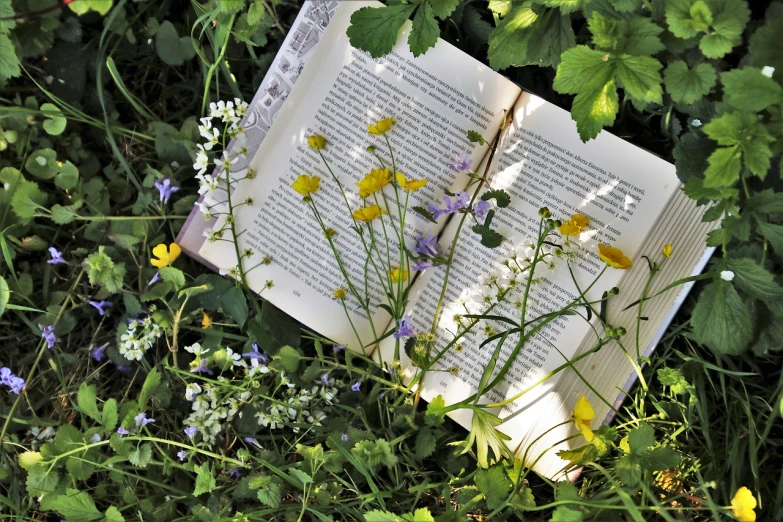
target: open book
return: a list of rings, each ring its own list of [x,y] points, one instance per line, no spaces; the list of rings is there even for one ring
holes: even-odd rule
[[[535,237],[539,207],[547,206],[555,217],[565,220],[578,211],[590,219],[590,226],[580,236],[572,265],[577,283],[584,289],[604,267],[597,255],[597,243],[616,245],[634,261],[628,271],[608,269],[587,296],[594,301],[614,285],[622,290],[608,308],[609,323],[627,328],[627,345],[636,347],[636,309],[622,310],[641,295],[650,273],[643,255],[660,260],[663,244],[672,243],[674,253],[647,291],[650,296],[669,283],[701,269],[710,253],[703,244],[710,225],[701,222],[701,210],[682,193],[673,165],[604,131],[590,143],[582,143],[568,112],[529,93],[444,41],[415,59],[406,44],[411,22],[407,22],[392,53],[377,60],[351,46],[346,35],[353,11],[380,3],[359,2],[321,3],[332,17],[256,152],[238,169],[255,169],[255,178],[239,182],[234,191],[254,198],[254,206],[241,206],[234,212],[242,250],[251,249],[257,260],[270,255],[273,261],[248,273],[249,286],[259,292],[270,279],[275,284],[263,294],[270,302],[314,330],[353,350],[362,350],[355,333],[367,343],[395,326],[380,305],[386,301],[371,273],[368,282],[375,305],[370,319],[357,308],[351,308],[352,327],[341,304],[332,298],[333,290],[346,285],[312,213],[290,186],[302,172],[322,177],[317,197],[322,219],[337,232],[335,239],[351,275],[365,277],[365,255],[340,194],[316,152],[307,147],[308,135],[323,134],[330,144],[324,151],[344,187],[351,187],[378,163],[365,148],[372,143],[382,152],[384,141],[367,133],[367,124],[390,116],[397,122],[387,135],[394,146],[397,169],[410,178],[429,180],[427,186],[411,195],[410,207],[439,201],[447,192],[456,193],[468,186],[469,176],[446,167],[459,152],[468,152],[474,170],[483,174],[490,148],[467,141],[467,130],[477,130],[491,143],[506,115],[514,116],[512,125],[504,130],[489,175],[492,187],[505,189],[512,197],[511,206],[497,212],[493,224],[507,239],[497,250],[484,247],[470,230],[463,232],[454,257],[445,307],[438,325],[438,346],[444,346],[457,332],[455,314],[466,313],[462,303],[481,290],[480,280]],[[630,363],[617,346],[608,345],[568,369],[496,412],[505,420],[500,429],[512,437],[509,446],[534,465],[535,471],[554,478],[566,463],[554,454],[581,441],[560,442],[576,431],[571,424],[549,429],[569,419],[577,397],[586,393],[599,419],[612,417],[612,407],[599,400],[582,379],[610,402],[633,374]],[[563,317],[540,332],[523,348],[504,382],[481,402],[503,401],[594,345],[596,339],[590,325],[577,317]],[[422,382],[422,397],[428,401],[441,394],[448,405],[473,394],[494,345],[479,348],[484,332],[462,338],[460,351],[452,350]],[[532,317],[562,306],[578,293],[565,265],[539,271],[541,282],[531,290]],[[445,271],[444,266],[427,269],[411,281],[409,311],[419,332],[430,328]],[[683,286],[645,302],[638,347],[644,352],[656,342],[688,289]],[[406,233],[411,246],[420,234],[438,234],[442,246],[450,245],[459,220],[430,222],[410,211]],[[194,253],[216,268],[236,266],[234,247],[225,242],[205,242]],[[394,350],[394,338],[384,338],[375,357],[389,362]],[[457,411],[452,418],[468,428],[472,420],[466,411]],[[406,379],[417,372],[403,354],[401,363]],[[354,209],[364,205],[355,190],[347,194]],[[514,317],[513,300],[496,312]]]

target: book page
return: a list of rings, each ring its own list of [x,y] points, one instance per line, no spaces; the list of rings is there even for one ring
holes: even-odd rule
[[[498,210],[492,225],[507,239],[498,249],[484,248],[467,224],[459,240],[443,310],[436,332],[438,350],[454,339],[465,314],[486,312],[490,274],[511,273],[502,264],[513,256],[533,257],[528,245],[537,236],[539,207],[548,206],[554,218],[568,220],[573,213],[583,213],[591,222],[572,248],[575,279],[584,290],[604,267],[597,254],[598,242],[616,246],[633,259],[640,251],[642,241],[678,187],[674,166],[604,131],[593,141],[582,143],[568,112],[531,94],[523,93],[515,106],[514,120],[490,168],[491,188],[505,189],[511,197],[511,206]],[[504,381],[482,399],[482,403],[495,403],[513,396],[571,358],[590,331],[590,325],[578,317],[560,317],[531,338],[521,349]],[[429,400],[442,393],[448,405],[472,395],[497,343],[493,342],[479,349],[480,343],[490,335],[510,327],[499,321],[481,321],[473,334],[464,335],[424,381],[422,397]],[[555,259],[551,267],[537,265],[525,320],[562,308],[579,294],[563,259]],[[411,311],[417,331],[429,331],[446,267],[436,267],[425,271],[411,290]],[[554,386],[560,376],[552,378],[496,412],[504,420],[516,415],[520,422],[501,427],[512,437],[512,449],[524,435],[524,425],[534,425],[521,413]],[[524,280],[520,280],[517,288],[491,312],[519,322]],[[592,300],[599,299],[603,292],[618,284],[627,271],[609,268],[587,296]],[[503,347],[497,369],[506,361],[520,336],[511,334]],[[454,218],[444,231],[440,245],[448,248],[460,221]],[[454,418],[468,428],[471,414],[464,409],[455,413]],[[407,359],[401,362],[409,379],[417,372]],[[648,271],[647,267],[639,263],[627,272]],[[381,347],[385,354],[391,343],[385,343]],[[553,425],[567,419],[551,419]]]
[[[408,49],[409,21],[405,26],[392,53],[377,60],[351,46],[345,33],[352,13],[361,7],[382,5],[375,2],[344,2],[339,6],[311,60],[291,92],[284,107],[249,166],[255,172],[255,179],[239,182],[234,199],[252,196],[254,205],[237,207],[234,216],[240,235],[240,252],[250,248],[254,256],[244,266],[253,267],[265,256],[271,256],[272,264],[259,266],[247,275],[250,287],[259,292],[269,280],[274,284],[262,294],[272,303],[316,331],[352,349],[360,349],[355,331],[365,344],[380,336],[389,319],[377,305],[385,302],[381,279],[388,276],[366,264],[366,257],[342,195],[317,153],[308,147],[307,136],[316,133],[324,135],[330,144],[323,151],[345,189],[352,210],[365,205],[354,184],[379,163],[365,148],[372,143],[390,164],[383,137],[368,135],[367,125],[385,117],[395,117],[397,124],[387,135],[394,145],[396,168],[409,178],[428,178],[428,185],[410,197],[409,207],[440,199],[446,191],[465,184],[465,179],[446,167],[459,151],[467,151],[477,164],[488,149],[468,142],[465,134],[472,129],[494,135],[507,107],[511,107],[521,91],[517,86],[442,40],[425,54],[415,59]],[[290,186],[302,172],[321,177],[321,188],[314,196],[323,222],[337,233],[333,236],[355,286],[371,295],[370,317],[349,299],[349,319],[342,305],[331,298],[334,290],[346,284],[326,240],[309,207]],[[231,268],[236,262],[232,246],[224,242],[207,242],[199,253],[218,268]],[[433,226],[411,212],[407,221],[408,241]],[[384,232],[378,223],[376,232],[382,239]]]

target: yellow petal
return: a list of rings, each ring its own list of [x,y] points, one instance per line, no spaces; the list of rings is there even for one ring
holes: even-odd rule
[[[162,258],[167,258],[168,256],[168,249],[166,245],[162,243],[160,244],[159,244],[153,248],[152,253],[155,257]]]
[[[665,258],[670,258],[673,248],[671,244],[667,244],[663,247],[662,254]]]
[[[576,422],[576,425],[579,430],[587,442],[591,442],[594,438],[594,432],[590,429],[589,424],[582,422]]]
[[[574,417],[581,420],[590,421],[594,419],[595,415],[594,409],[584,395],[582,395],[577,402],[573,413]]]
[[[630,453],[630,448],[628,440],[628,436],[624,436],[621,440],[619,444],[620,449],[621,449],[626,453]]]
[[[181,250],[180,246],[176,243],[171,243],[169,246],[169,263],[173,263],[179,256],[181,254]]]
[[[740,487],[731,501],[732,509],[735,516],[742,522],[755,522],[756,518],[756,514],[753,510],[757,507],[757,502],[751,491],[746,487]]]
[[[207,312],[202,312],[203,315],[202,320],[202,327],[206,329],[210,327],[212,322],[210,317],[205,313]]]

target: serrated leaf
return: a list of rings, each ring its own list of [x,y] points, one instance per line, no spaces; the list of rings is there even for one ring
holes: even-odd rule
[[[311,483],[314,481],[310,475],[299,469],[294,468],[288,470],[289,474],[294,477],[298,481],[299,481],[303,488],[309,483]]]
[[[728,260],[728,268],[735,273],[734,283],[749,295],[757,299],[764,301],[774,300],[783,298],[783,288],[776,281],[773,274],[752,259],[745,257],[743,258],[736,258]]]
[[[494,28],[494,27],[481,17],[479,11],[472,6],[469,5],[465,7],[462,20],[462,26],[467,35],[474,40],[483,43],[488,42],[490,36]]]
[[[73,205],[64,206],[57,204],[51,207],[51,219],[56,223],[62,225],[72,223],[80,215],[75,211],[77,206]]]
[[[11,200],[11,207],[15,215],[22,219],[31,219],[35,216],[38,209],[45,206],[48,197],[39,187],[37,183],[24,180],[17,185]]]
[[[383,510],[374,510],[363,514],[365,522],[402,522],[402,519],[396,515],[390,512]]]
[[[749,46],[750,62],[757,67],[761,67],[770,66],[775,68],[773,75],[774,79],[779,82],[783,82],[783,46],[780,45],[780,35],[783,34],[783,18],[772,18],[767,20],[765,24],[754,32],[749,41]]]
[[[28,495],[35,496],[42,496],[55,491],[60,479],[59,474],[55,471],[50,471],[47,473],[28,473],[26,481],[26,491]]]
[[[18,455],[18,461],[20,466],[24,469],[31,472],[36,465],[44,460],[43,456],[40,452],[30,451],[26,451]]]
[[[274,478],[267,476],[262,476],[257,483],[257,497],[261,503],[274,509],[279,508],[282,502],[282,486]]]
[[[439,19],[443,20],[450,16],[455,9],[459,6],[461,0],[427,0],[431,7],[434,13]]]
[[[718,353],[735,355],[743,353],[753,338],[753,330],[754,318],[748,306],[737,293],[732,284],[721,279],[717,279],[706,286],[699,296],[691,318],[691,323],[694,334],[699,341]]]
[[[583,142],[596,137],[603,127],[611,126],[615,120],[616,114],[619,109],[619,100],[614,80],[610,80],[604,85],[594,90],[581,92],[574,98],[571,110],[572,118],[576,121],[579,134]]]
[[[619,12],[624,13],[633,11],[639,7],[639,2],[636,0],[610,0],[613,8]]]
[[[655,432],[652,426],[646,423],[643,423],[629,431],[628,437],[628,441],[631,453],[638,455],[645,454],[655,442]]]
[[[713,18],[712,11],[706,0],[669,0],[666,3],[665,17],[670,30],[676,37],[686,39],[694,37],[703,32],[707,31],[713,22]]]
[[[742,34],[745,27],[750,18],[750,11],[745,0],[723,0],[719,2],[713,1],[711,5],[716,8],[713,12],[713,21],[710,31],[702,37],[699,43],[699,47],[707,58],[717,59],[722,57],[742,42]]]
[[[209,463],[205,462],[200,466],[195,468],[196,478],[193,495],[198,496],[202,494],[212,492],[216,487],[216,481],[209,467]]]
[[[105,512],[105,522],[125,522],[125,518],[119,510],[119,509],[111,505]]]
[[[433,454],[436,448],[436,444],[437,440],[431,428],[424,428],[420,429],[416,437],[415,446],[415,455],[418,460],[422,460]]]
[[[509,206],[511,202],[511,197],[505,190],[501,189],[494,189],[486,191],[481,197],[481,200],[487,201],[491,199],[495,199],[498,208],[505,208]]]
[[[633,99],[639,102],[654,103],[658,104],[662,103],[662,95],[661,78],[659,72],[663,65],[657,60],[648,56],[633,56],[623,55],[617,58],[616,72],[618,77],[622,82],[625,92]]]
[[[630,486],[636,485],[640,480],[642,472],[642,466],[639,457],[631,454],[626,454],[615,461],[615,471],[618,477],[621,481]]]
[[[351,45],[369,52],[372,57],[377,58],[390,52],[396,43],[401,27],[418,6],[414,5],[399,4],[390,6],[378,7],[364,7],[354,12],[351,17],[351,24],[347,31]]]
[[[628,19],[619,19],[605,17],[598,12],[593,12],[589,19],[589,27],[593,37],[593,42],[598,48],[617,54],[623,54],[644,56],[655,54],[666,48],[661,42],[659,36],[664,30],[648,18],[640,16],[635,16]]]
[[[418,8],[414,17],[411,31],[408,38],[408,43],[411,51],[415,57],[423,54],[437,43],[438,38],[440,34],[440,28],[434,16],[432,8],[429,2],[425,2]]]
[[[77,404],[82,413],[100,423],[102,419],[97,406],[96,397],[96,386],[82,382],[77,393]]]
[[[283,366],[287,371],[292,373],[296,371],[302,356],[297,349],[290,346],[282,346],[278,354],[273,357],[277,360],[280,360]]]
[[[427,406],[425,416],[425,423],[430,426],[436,426],[442,424],[445,418],[445,401],[442,395],[437,395]]]
[[[90,522],[103,519],[103,515],[97,509],[92,498],[88,493],[75,490],[69,490],[66,494],[57,496],[50,504],[51,509],[59,514],[70,522]]]
[[[17,77],[20,75],[21,71],[19,61],[13,44],[6,33],[0,31],[0,79],[7,79]]]
[[[482,236],[480,241],[482,245],[488,248],[496,248],[500,246],[504,240],[504,236],[489,227],[485,224],[477,224],[472,227],[472,231]]]
[[[704,188],[712,188],[729,187],[738,181],[741,169],[741,154],[738,146],[718,148],[709,158],[709,165],[705,173]]]
[[[724,86],[724,101],[733,107],[742,111],[753,112],[759,112],[774,104],[780,104],[783,100],[783,88],[774,80],[762,74],[761,70],[753,67],[748,67],[741,69],[735,69],[721,74],[721,80]]]
[[[581,522],[584,520],[583,513],[577,509],[565,506],[559,506],[552,514],[551,522]]]
[[[575,12],[584,8],[591,0],[538,0],[538,2],[549,7],[558,7],[563,14],[569,14]]]
[[[672,448],[664,447],[656,447],[641,457],[640,457],[643,468],[650,471],[659,471],[676,467],[680,464],[681,458],[680,454]]]
[[[562,61],[558,67],[553,86],[556,91],[565,94],[577,94],[584,91],[590,91],[601,88],[614,77],[614,62],[610,62],[606,53],[581,45],[566,51],[562,57]]]
[[[163,281],[171,283],[177,291],[185,285],[186,281],[184,273],[180,270],[174,267],[169,266],[159,269],[159,272]]]
[[[713,66],[707,63],[702,63],[698,65],[693,69],[689,69],[687,63],[681,60],[677,60],[669,63],[664,73],[664,79],[666,90],[675,102],[689,104],[694,103],[709,93],[711,89],[715,86],[717,78],[717,74]]]
[[[54,179],[54,182],[57,187],[64,190],[72,190],[77,186],[79,178],[79,173],[77,167],[67,160],[56,167],[57,174]]]
[[[757,223],[757,227],[759,231],[770,244],[775,252],[780,256],[783,257],[783,225],[778,225],[759,220]]]
[[[145,443],[128,452],[128,461],[135,466],[142,468],[146,467],[152,459],[152,447],[147,443]]]

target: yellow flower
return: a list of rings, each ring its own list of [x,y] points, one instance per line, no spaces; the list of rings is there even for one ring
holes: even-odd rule
[[[572,417],[576,426],[585,438],[587,442],[592,442],[594,435],[590,427],[590,422],[595,418],[595,413],[593,408],[583,394],[577,402],[575,407],[572,413]]]
[[[394,268],[389,274],[390,278],[392,282],[407,281],[409,274],[407,270],[402,270],[399,268]]]
[[[416,180],[412,179],[408,180],[402,173],[398,172],[396,174],[396,179],[401,188],[408,191],[414,192],[418,190],[426,185],[428,181],[426,179]]]
[[[671,244],[667,244],[663,247],[662,254],[665,258],[670,258],[672,251],[673,248]]]
[[[752,493],[747,487],[744,486],[739,489],[731,500],[732,512],[741,522],[755,522],[756,518],[756,514],[753,510],[757,507],[757,502]]]
[[[315,150],[319,150],[323,149],[326,145],[327,141],[324,136],[318,135],[312,135],[308,137],[308,143],[311,148]]]
[[[564,222],[558,229],[563,236],[578,236],[584,228],[589,224],[589,219],[581,214],[574,214],[569,221]]]
[[[347,290],[344,288],[339,288],[333,291],[333,297],[338,300],[342,300],[346,299],[347,295]]]
[[[631,259],[625,256],[621,250],[604,244],[598,244],[599,258],[609,266],[620,269],[629,269],[632,265]]]
[[[306,197],[315,192],[319,189],[320,179],[318,176],[310,176],[306,174],[302,174],[296,179],[292,185],[293,190]]]
[[[630,453],[631,452],[630,447],[628,440],[628,436],[624,436],[621,440],[619,444],[620,449],[626,453]]]
[[[159,259],[151,258],[151,264],[158,268],[162,268],[171,265],[174,261],[181,253],[181,249],[177,243],[171,243],[168,248],[165,244],[160,244],[153,248],[152,254]]]
[[[364,222],[368,222],[379,217],[387,213],[377,205],[371,205],[366,207],[360,208],[353,212],[353,217],[358,220]]]
[[[202,312],[203,316],[202,317],[202,327],[206,329],[210,327],[212,323],[211,319],[208,314],[205,313],[207,312]]]
[[[377,135],[381,135],[388,131],[392,126],[394,122],[393,118],[386,118],[368,126],[368,130],[370,134]]]
[[[391,171],[387,168],[379,168],[373,170],[359,182],[355,184],[359,187],[359,194],[361,198],[366,198],[381,189],[391,181]]]

